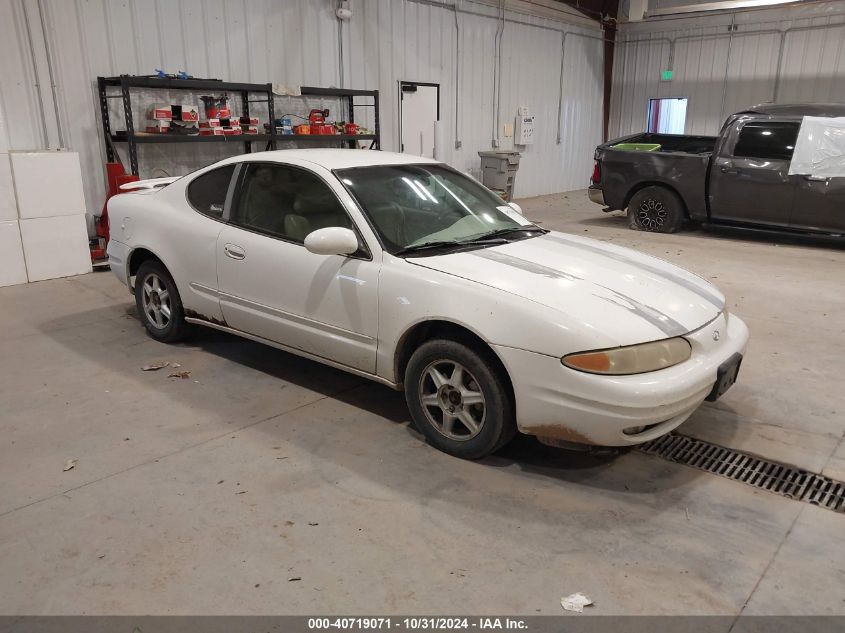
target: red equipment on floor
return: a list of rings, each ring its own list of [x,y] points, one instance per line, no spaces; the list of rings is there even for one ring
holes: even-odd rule
[[[122,163],[106,163],[108,187],[106,198],[100,216],[94,218],[95,230],[96,237],[90,241],[90,247],[92,263],[96,266],[106,264],[106,248],[110,237],[107,206],[109,198],[126,191],[120,189],[121,185],[139,181],[140,177],[132,174],[126,174]]]

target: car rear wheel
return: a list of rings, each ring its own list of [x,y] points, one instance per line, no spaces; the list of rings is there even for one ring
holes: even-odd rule
[[[447,453],[467,459],[479,459],[496,451],[513,438],[516,432],[513,403],[508,386],[502,378],[500,369],[488,357],[461,343],[449,340],[437,339],[425,343],[415,351],[410,360],[405,375],[405,390],[407,403],[416,427],[425,435],[429,443]]]
[[[684,208],[681,199],[672,191],[664,187],[656,186],[648,186],[634,194],[629,203],[627,212],[630,228],[635,230],[665,233],[674,233],[681,227],[684,215]]]
[[[184,319],[184,312],[180,297],[174,281],[163,265],[159,261],[148,260],[139,267],[135,280],[135,294],[137,310],[149,335],[162,342],[175,342],[187,335],[188,325]]]

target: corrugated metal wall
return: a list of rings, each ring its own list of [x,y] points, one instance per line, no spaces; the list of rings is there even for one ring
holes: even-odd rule
[[[610,132],[611,138],[645,130],[649,97],[685,97],[689,98],[686,134],[717,134],[728,114],[762,102],[845,102],[845,2],[830,2],[772,9],[647,21],[621,26],[615,60]],[[672,68],[674,75],[672,81],[661,81],[661,70]]]
[[[5,142],[14,150],[58,146],[60,130],[64,146],[81,153],[88,211],[97,213],[103,199],[103,148],[94,80],[98,75],[149,74],[158,68],[235,81],[380,89],[383,149],[398,149],[398,81],[431,81],[441,85],[441,118],[447,122],[448,161],[461,170],[479,166],[478,150],[490,149],[493,131],[495,40],[500,9],[474,0],[459,0],[457,19],[450,2],[423,0],[352,0],[353,19],[340,25],[334,14],[336,0],[40,0],[46,29],[40,30],[39,0],[0,0],[0,24],[4,24],[0,47],[0,106],[9,124]],[[537,143],[526,150],[516,186],[520,197],[582,188],[588,178],[593,147],[601,141],[602,50],[599,31],[585,20],[568,22],[507,10],[502,39],[499,132],[503,148],[511,145],[502,135],[502,124],[513,121],[518,105],[528,105],[536,116]],[[176,176],[235,152],[229,145],[140,145],[141,177],[159,176],[156,166]],[[561,114],[561,143],[557,143],[562,32],[573,32],[567,36]],[[304,107],[302,102],[277,96],[276,113]],[[54,75],[55,104],[46,62],[48,49]],[[137,97],[138,109],[154,100],[152,94]],[[455,114],[462,148],[455,149]],[[456,64],[459,77],[457,112],[455,100]],[[114,100],[112,116],[119,116],[118,100]]]

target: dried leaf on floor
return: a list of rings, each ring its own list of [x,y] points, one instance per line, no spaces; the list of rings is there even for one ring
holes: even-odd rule
[[[301,577],[296,576],[295,577],[291,577],[288,579],[288,583],[289,582],[301,581]]]
[[[187,379],[190,377],[191,373],[190,371],[176,371],[178,372],[173,372],[168,375],[169,378],[174,378]]]
[[[561,605],[566,610],[579,613],[583,612],[583,607],[593,605],[593,601],[581,592],[576,592],[576,593],[566,596],[561,599]]]
[[[156,371],[165,367],[169,367],[170,363],[166,361],[149,364],[142,367],[142,371]]]
[[[78,459],[68,459],[65,464],[63,470],[64,471],[68,471],[74,468],[78,462]]]

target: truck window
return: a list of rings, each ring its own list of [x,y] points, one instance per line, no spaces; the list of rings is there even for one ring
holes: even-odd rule
[[[796,122],[749,122],[742,127],[733,153],[734,157],[743,157],[764,159],[791,160],[800,124]]]

